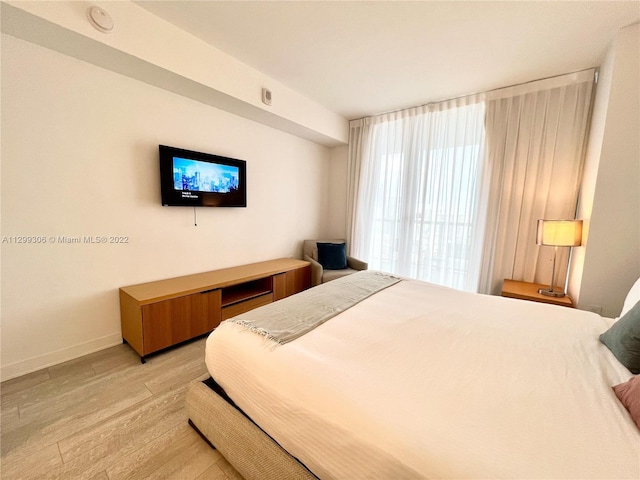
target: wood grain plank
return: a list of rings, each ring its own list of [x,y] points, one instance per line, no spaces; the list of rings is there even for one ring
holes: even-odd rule
[[[227,461],[222,458],[220,460],[212,465],[194,479],[197,480],[228,480],[227,476],[221,468],[219,464]]]
[[[169,478],[178,480],[205,479],[242,479],[216,450],[212,449],[188,426],[185,404],[186,391],[190,382],[202,380],[208,376],[204,362],[205,337],[176,348],[150,357],[144,366],[129,346],[121,345],[2,384],[1,436],[2,454],[0,460],[3,478],[38,479],[60,479]]]
[[[50,379],[48,368],[43,370],[37,371],[23,376],[2,382],[0,390],[0,395],[2,396],[3,402],[5,397],[9,396],[14,393],[18,392],[18,393],[35,385],[43,383]]]
[[[40,448],[53,444],[90,425],[94,425],[151,396],[151,392],[143,385],[123,385],[122,395],[115,398],[110,393],[118,390],[112,386],[107,388],[98,395],[93,395],[86,399],[86,404],[81,397],[70,399],[66,396],[60,403],[48,402],[46,406],[38,406],[37,412],[29,412],[12,425],[11,431],[6,431],[3,422],[2,437],[2,455],[6,454],[16,448],[21,448],[30,451],[36,451]]]
[[[108,476],[106,472],[107,471],[103,471],[89,478],[89,480],[109,480]]]
[[[175,478],[188,479],[195,479],[208,469],[218,462],[221,456],[218,452],[212,449],[206,444],[200,441],[196,433],[192,431],[188,436],[188,440],[182,445],[173,444],[171,449],[164,451],[165,455],[170,459],[146,478],[155,480]]]
[[[143,442],[147,442],[165,433],[170,429],[186,421],[186,414],[184,406],[184,398],[187,386],[183,386],[159,396],[154,396],[127,409],[95,425],[88,427],[73,434],[59,442],[60,451],[65,462],[85,454],[87,462],[92,460],[91,450],[99,448],[101,456],[117,453],[121,449],[133,448]]]
[[[34,449],[24,449],[14,450],[8,455],[2,457],[1,462],[1,468],[2,478],[14,479],[36,479],[43,478],[49,471],[62,464],[62,459],[56,443],[45,447]]]
[[[110,480],[124,480],[146,478],[164,465],[177,455],[196,447],[201,439],[188,424],[184,423],[177,426],[157,439],[123,457],[121,461],[106,470]],[[211,450],[211,455],[215,456],[215,451]]]

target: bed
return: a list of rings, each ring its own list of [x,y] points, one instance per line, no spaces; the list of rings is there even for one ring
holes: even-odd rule
[[[634,376],[598,338],[617,321],[581,310],[519,300],[469,293],[404,278],[353,303],[287,343],[278,343],[265,332],[234,321],[223,322],[207,339],[205,357],[212,382],[192,386],[187,400],[190,422],[248,479],[318,478],[326,479],[501,478],[580,478],[640,478],[640,430],[611,387],[628,382]],[[277,313],[287,312],[287,299],[278,302]],[[357,282],[362,272],[340,281]]]

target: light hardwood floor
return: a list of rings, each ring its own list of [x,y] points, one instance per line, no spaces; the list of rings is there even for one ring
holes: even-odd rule
[[[150,357],[144,365],[128,345],[121,345],[5,382],[0,385],[1,403],[1,439],[0,478],[7,479],[148,479],[164,478],[184,480],[226,479],[243,480],[240,475],[188,425],[185,404],[185,395],[189,384],[208,377],[204,361],[204,337],[172,350]]]

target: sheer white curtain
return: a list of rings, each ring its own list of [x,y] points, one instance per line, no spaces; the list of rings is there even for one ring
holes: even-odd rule
[[[350,214],[348,225],[351,253],[369,262],[370,267],[457,288],[486,293],[498,293],[503,279],[508,278],[544,283],[549,282],[552,250],[535,245],[536,220],[540,218],[557,219],[573,218],[577,202],[589,119],[594,69],[383,115],[352,121],[350,125],[348,207]],[[567,252],[561,252],[558,271],[566,271]]]
[[[587,138],[595,70],[592,69],[489,93],[486,97],[486,132],[487,136],[486,171],[490,179],[487,222],[479,292],[499,294],[503,278],[546,284],[550,283],[553,248],[536,246],[536,224],[538,219],[574,219],[583,169],[584,153]],[[556,270],[559,285],[564,285],[569,259],[569,248],[559,248]]]
[[[370,267],[461,289],[477,290],[477,283],[484,214],[479,211],[480,186],[484,140],[484,105],[477,96],[463,98],[352,122],[350,137],[350,194],[352,214],[350,238],[352,254],[368,261]]]

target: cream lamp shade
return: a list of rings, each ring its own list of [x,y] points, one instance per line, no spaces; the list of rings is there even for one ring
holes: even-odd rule
[[[574,246],[580,246],[582,241],[582,220],[547,220],[539,219],[537,226],[537,236],[536,243],[539,245],[571,247]]]
[[[560,291],[554,290],[556,259],[558,247],[569,247],[580,246],[582,242],[582,220],[549,220],[539,219],[537,225],[537,234],[536,243],[539,245],[555,247],[553,259],[551,280],[549,288],[542,288],[537,291],[543,295],[555,297],[561,297],[565,296],[564,291]]]

